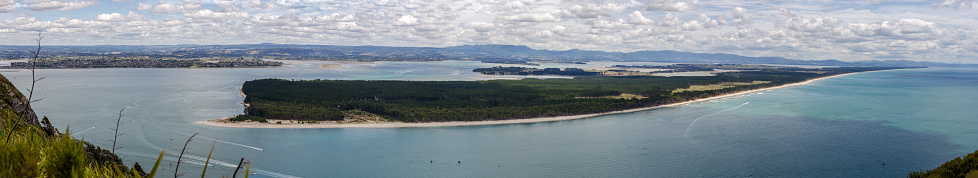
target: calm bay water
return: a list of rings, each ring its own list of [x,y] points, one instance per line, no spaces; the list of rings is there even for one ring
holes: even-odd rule
[[[73,134],[97,145],[111,145],[112,127],[119,110],[125,108],[118,151],[128,165],[138,161],[148,170],[161,149],[168,150],[163,172],[172,171],[179,150],[190,135],[200,133],[190,144],[185,160],[190,161],[179,169],[192,176],[199,173],[212,142],[217,145],[209,172],[213,177],[231,173],[241,156],[251,162],[257,177],[747,177],[902,177],[911,171],[933,168],[946,161],[978,149],[978,110],[973,109],[978,103],[978,69],[918,69],[863,73],[819,81],[814,84],[767,91],[748,95],[676,107],[566,121],[489,126],[371,129],[251,129],[196,126],[192,122],[236,115],[242,113],[241,98],[236,89],[245,81],[264,78],[404,80],[483,80],[492,78],[470,72],[473,68],[499,65],[457,61],[439,62],[398,62],[342,64],[341,69],[324,69],[319,66],[330,62],[297,62],[288,67],[243,69],[86,69],[38,70],[38,74],[47,78],[39,83],[36,95],[44,99],[34,106],[39,115],[47,116],[63,131],[69,125]],[[2,71],[22,90],[31,81],[27,71]],[[614,65],[619,63],[604,62],[584,65],[598,67]],[[569,64],[551,64],[543,67],[583,67]]]

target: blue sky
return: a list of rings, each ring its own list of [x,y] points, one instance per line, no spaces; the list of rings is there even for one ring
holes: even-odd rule
[[[834,59],[846,61],[861,60],[905,60],[962,63],[978,63],[978,8],[972,0],[920,0],[810,1],[668,0],[500,0],[468,1],[431,0],[419,1],[377,0],[175,0],[153,1],[115,0],[0,0],[0,45],[29,45],[39,31],[45,36],[44,43],[50,45],[130,45],[275,43],[349,45],[410,46],[438,47],[471,44],[498,44],[525,45],[537,49],[560,50],[577,49],[627,52],[645,50],[668,50],[728,53],[751,56],[772,56],[815,60]]]

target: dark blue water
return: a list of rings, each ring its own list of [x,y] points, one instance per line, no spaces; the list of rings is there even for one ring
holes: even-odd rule
[[[912,171],[933,168],[946,161],[978,149],[978,110],[973,109],[978,103],[978,69],[918,69],[864,73],[819,81],[810,85],[798,86],[676,107],[566,121],[488,126],[372,129],[261,129],[219,128],[195,125],[191,122],[235,115],[243,110],[235,88],[245,81],[259,78],[342,79],[474,80],[486,78],[469,72],[473,68],[493,65],[450,61],[450,62],[349,64],[338,70],[318,68],[321,63],[298,63],[286,68],[238,69],[118,69],[38,70],[44,77],[37,94],[45,100],[34,105],[39,114],[49,116],[60,129],[70,125],[76,136],[99,145],[111,145],[111,127],[119,109],[126,107],[119,143],[125,148],[118,150],[128,164],[139,162],[147,169],[161,149],[168,150],[163,172],[171,171],[179,149],[192,133],[201,133],[190,145],[185,159],[190,161],[179,170],[188,170],[188,175],[198,175],[214,137],[217,147],[208,176],[230,175],[241,156],[250,161],[257,177],[750,177],[902,177]],[[2,72],[21,88],[30,80],[25,72]]]

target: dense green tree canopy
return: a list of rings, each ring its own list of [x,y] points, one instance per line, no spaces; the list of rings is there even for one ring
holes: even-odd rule
[[[819,77],[853,72],[885,69],[881,68],[842,68],[804,69],[790,68],[793,70],[764,70],[721,73],[716,76],[684,77],[633,76],[625,77],[597,76],[579,76],[572,79],[538,79],[471,81],[374,81],[352,80],[323,80],[293,81],[278,79],[264,79],[245,82],[242,90],[247,96],[245,101],[251,105],[244,110],[247,115],[271,119],[322,120],[343,120],[342,111],[356,109],[379,115],[387,119],[408,122],[464,121],[498,120],[571,115],[605,112],[658,105],[684,101],[740,91],[797,82]],[[755,81],[772,81],[768,83],[753,85],[743,85],[715,90],[672,92],[679,88],[687,88],[693,85],[704,85],[728,82],[750,82]],[[629,94],[642,97],[624,98],[608,97]]]

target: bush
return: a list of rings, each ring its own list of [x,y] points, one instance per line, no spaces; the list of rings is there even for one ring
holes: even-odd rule
[[[243,121],[254,121],[262,123],[266,123],[268,122],[267,119],[260,117],[248,115],[240,115],[227,119],[230,121],[236,122]]]
[[[959,157],[945,163],[939,167],[932,170],[924,171],[920,171],[914,172],[909,174],[908,177],[916,178],[918,177],[922,178],[937,177],[972,177],[978,174],[978,151],[973,152],[963,157]]]

